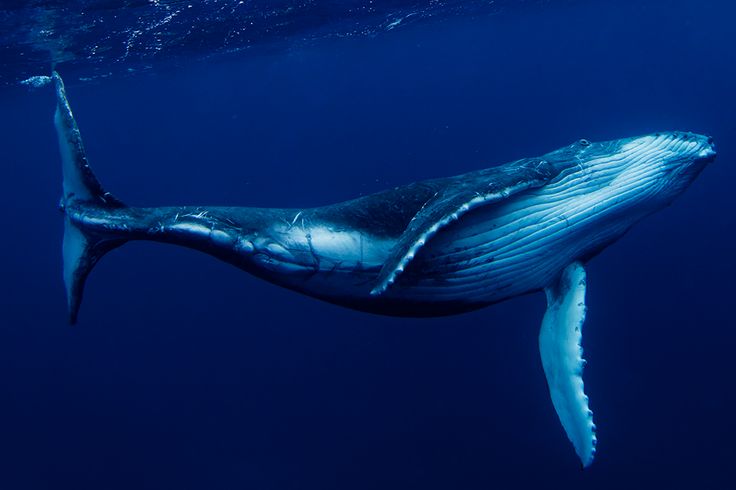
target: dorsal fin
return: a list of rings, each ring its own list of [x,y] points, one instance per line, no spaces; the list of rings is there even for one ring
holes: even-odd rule
[[[440,190],[418,211],[398,240],[391,254],[381,269],[375,287],[371,290],[371,295],[379,295],[385,292],[413,259],[419,250],[440,230],[472,209],[501,201],[522,191],[544,185],[554,174],[553,168],[546,160],[537,158],[521,160],[500,166],[459,176],[455,182]]]

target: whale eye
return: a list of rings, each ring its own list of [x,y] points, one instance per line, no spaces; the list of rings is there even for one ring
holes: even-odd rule
[[[580,145],[585,147],[590,146],[591,142],[589,140],[585,139],[582,139],[578,141]]]

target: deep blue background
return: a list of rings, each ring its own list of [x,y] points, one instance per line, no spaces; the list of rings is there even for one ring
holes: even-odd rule
[[[532,295],[468,315],[438,319],[389,319],[341,309],[279,289],[196,252],[148,243],[133,243],[105,257],[90,278],[78,326],[67,326],[61,268],[60,166],[52,122],[53,98],[50,89],[4,88],[0,94],[3,176],[0,305],[0,484],[1,489],[320,489],[643,488],[734,488],[736,448],[733,311],[736,268],[734,137],[736,133],[736,38],[731,1],[614,1],[551,3],[492,16],[428,22],[372,38],[321,41],[311,47],[163,68],[137,77],[80,83],[67,75],[68,92],[94,167],[108,189],[135,205],[202,204],[305,206],[324,204],[422,178],[454,174],[548,151],[582,137],[599,140],[672,128],[713,134],[720,157],[673,206],[650,218],[589,264],[588,315],[585,332],[586,387],[599,429],[599,452],[592,468],[582,471],[551,406],[537,351],[537,331],[545,305],[542,295]]]

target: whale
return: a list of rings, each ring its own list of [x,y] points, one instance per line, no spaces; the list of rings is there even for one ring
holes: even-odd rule
[[[686,189],[717,154],[712,137],[683,131],[665,131],[601,142],[581,140],[537,157],[525,158],[460,175],[412,183],[323,207],[283,209],[251,207],[194,206],[136,207],[128,205],[104,189],[90,167],[79,130],[71,110],[62,78],[55,71],[52,75],[56,96],[55,125],[58,137],[63,177],[60,207],[64,217],[63,272],[70,322],[76,323],[87,276],[104,255],[130,241],[146,240],[177,245],[201,251],[269,282],[330,303],[374,314],[408,317],[428,317],[459,314],[529,293],[544,292],[547,303],[538,338],[541,363],[555,412],[583,467],[591,465],[596,451],[596,428],[584,389],[582,335],[586,312],[586,264],[643,218],[667,206]]]

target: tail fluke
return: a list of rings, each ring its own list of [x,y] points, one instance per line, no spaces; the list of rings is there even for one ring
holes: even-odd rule
[[[63,178],[63,189],[62,204],[78,201],[83,201],[105,207],[126,207],[123,203],[104,190],[89,166],[86,154],[80,133],[68,102],[63,81],[57,72],[53,72],[52,77],[55,83],[57,105],[54,119],[58,137],[62,162]]]
[[[84,285],[89,274],[100,258],[108,252],[124,244],[127,240],[119,239],[107,239],[96,237],[86,233],[82,229],[71,222],[68,216],[65,220],[63,246],[64,280],[66,289],[69,318],[70,324],[75,324],[83,295]]]
[[[66,212],[63,245],[64,279],[66,289],[70,323],[75,323],[82,298],[85,281],[94,266],[104,254],[123,244],[126,240],[102,235],[85,231],[84,226],[77,220],[73,222],[68,211],[73,208],[77,211],[86,207],[106,208],[111,209],[126,207],[122,202],[104,190],[89,166],[80,133],[68,102],[63,81],[57,72],[53,72],[52,77],[54,81],[57,99],[57,105],[54,119],[57,132],[62,162],[63,178],[63,193],[60,204],[62,210]]]

